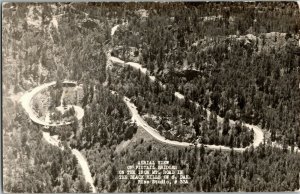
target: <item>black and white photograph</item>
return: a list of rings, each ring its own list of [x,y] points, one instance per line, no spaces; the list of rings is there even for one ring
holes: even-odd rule
[[[2,2],[2,184],[4,193],[82,193],[227,192],[300,192],[300,1],[277,1],[223,2]]]

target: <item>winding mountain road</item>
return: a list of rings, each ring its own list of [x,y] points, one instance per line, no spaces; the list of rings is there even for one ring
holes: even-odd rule
[[[170,140],[167,139],[158,133],[159,132],[147,124],[139,114],[134,104],[130,102],[129,98],[124,97],[124,101],[131,112],[133,121],[136,121],[137,125],[140,126],[156,139],[159,141],[170,145],[187,147],[195,145],[187,142],[182,142]],[[258,126],[256,126],[249,124],[242,124],[245,126],[254,131],[254,139],[251,145],[244,148],[233,148],[236,151],[244,151],[252,145],[254,148],[258,146],[263,142],[264,136],[262,129]],[[132,62],[126,62],[116,57],[110,55],[109,51],[107,58],[109,64],[113,64],[123,66],[128,65],[146,75],[148,70],[138,63]],[[231,150],[232,148],[227,146],[205,144],[204,146],[209,149],[214,149]],[[184,95],[176,91],[174,94],[178,99],[184,99],[185,97]],[[121,25],[117,25],[112,28],[113,31],[110,33],[113,35],[117,29]],[[217,115],[218,122],[223,122],[224,119]],[[155,81],[157,77],[153,76],[149,76],[151,81]],[[230,124],[234,125],[236,122],[232,120],[229,120]],[[208,109],[204,109],[207,111],[208,116],[212,113]],[[161,86],[165,86],[163,83],[159,82]],[[197,144],[198,148],[202,144]],[[200,104],[195,103],[197,107]]]
[[[187,147],[189,146],[193,146],[194,144],[186,142],[181,142],[177,141],[169,140],[159,134],[159,132],[147,124],[147,123],[139,114],[134,104],[130,102],[130,98],[124,97],[124,101],[129,109],[132,115],[132,120],[136,122],[138,126],[142,127],[145,130],[156,139],[159,141],[170,145]],[[233,150],[242,152],[251,146],[255,148],[259,146],[264,140],[264,134],[262,128],[259,126],[246,123],[243,123],[243,125],[253,130],[254,134],[254,139],[251,145],[244,148],[231,148],[227,146],[213,145],[204,145],[206,148],[211,149]],[[140,70],[143,74],[147,74],[148,70],[138,63],[132,62],[126,62],[116,57],[111,56],[109,51],[107,58],[109,64],[119,65],[123,66],[128,65],[135,69]],[[184,99],[185,97],[184,95],[176,91],[174,94],[178,99]],[[120,25],[115,25],[112,29],[111,35],[114,35]],[[224,118],[217,116],[218,122],[223,122]],[[275,147],[283,148],[283,146],[279,144],[271,144]],[[235,125],[237,121],[229,120],[230,125]],[[151,81],[155,81],[157,79],[153,76],[149,76]],[[206,109],[208,117],[211,114],[210,110]],[[299,148],[294,151],[300,153]],[[197,107],[200,104],[195,103]],[[300,8],[300,1],[298,1],[299,6]],[[159,84],[164,86],[160,81]],[[290,146],[286,147],[291,150]],[[198,147],[202,145],[197,144]]]
[[[54,81],[52,82],[46,83],[38,86],[31,90],[32,91],[27,91],[20,99],[20,101],[23,107],[28,114],[31,120],[38,124],[46,126],[59,126],[71,124],[71,122],[59,123],[52,123],[49,121],[39,119],[34,111],[31,106],[33,97],[44,90],[51,86],[55,85],[56,82]],[[75,110],[75,114],[78,120],[80,120],[82,119],[84,115],[84,111],[81,107],[74,105],[73,106]],[[63,84],[73,84],[76,82],[68,81],[64,81]]]
[[[124,101],[129,109],[132,115],[132,121],[136,122],[137,125],[141,127],[145,130],[152,136],[159,141],[163,143],[175,146],[184,147],[194,146],[194,144],[193,143],[183,142],[176,141],[167,139],[163,136],[159,134],[159,132],[150,126],[148,124],[139,114],[136,107],[133,103],[131,103],[129,98],[125,97],[124,96]],[[217,145],[204,145],[206,148],[216,150],[220,150],[218,149],[230,151],[231,149],[230,147]],[[247,148],[232,148],[236,151],[243,151]],[[200,147],[201,145],[202,144],[197,144],[197,147]]]
[[[31,107],[31,102],[33,97],[42,91],[47,89],[47,88],[56,84],[57,83],[53,81],[53,82],[43,84],[36,87],[30,91],[28,91],[20,98],[20,102],[32,121],[38,124],[46,126],[61,126],[70,124],[72,122],[58,123],[50,123],[49,119],[42,120],[38,118],[36,114]],[[72,154],[76,157],[81,168],[85,179],[91,186],[93,194],[97,192],[95,187],[93,183],[94,182],[90,172],[89,167],[87,161],[83,155],[76,149],[72,149]],[[52,136],[47,132],[43,132],[43,138],[50,144],[58,147],[61,149],[63,149],[57,136]],[[82,119],[84,115],[84,111],[81,107],[73,105],[74,108],[76,113],[75,114],[78,120]],[[62,83],[69,84],[73,84],[77,82],[75,82],[69,81],[65,81]]]
[[[170,145],[177,146],[185,147],[194,146],[192,143],[169,140],[159,134],[159,132],[147,124],[138,112],[136,106],[131,102],[129,98],[125,97],[123,99],[125,103],[129,109],[132,115],[132,120],[136,122],[138,126],[142,127],[145,130],[152,136],[159,141]],[[32,111],[31,104],[32,98],[40,92],[51,86],[57,82],[50,82],[38,86],[30,91],[28,91],[21,97],[20,102],[32,121],[41,125],[48,126],[60,126],[69,124],[72,122],[62,123],[50,123],[50,121],[45,119],[44,121],[38,118],[33,110]],[[76,149],[72,149],[72,154],[74,154],[78,161],[78,163],[82,169],[85,180],[91,185],[93,194],[97,192],[95,187],[93,183],[93,179],[90,172],[88,164],[84,156]],[[113,64],[124,65],[128,65],[136,69],[139,69],[142,73],[147,74],[148,70],[140,64],[132,62],[126,62],[116,57],[111,56],[109,51],[107,54],[107,66]],[[263,142],[264,136],[262,129],[258,126],[253,125],[249,124],[244,124],[247,128],[253,129],[254,133],[254,138],[253,147],[257,147],[261,143]],[[63,149],[57,136],[50,136],[50,134],[46,132],[43,132],[43,136],[46,141],[50,144],[58,147],[61,149]],[[231,148],[227,146],[213,145],[203,145],[209,149],[220,150],[218,149],[226,150],[230,150],[232,149],[241,152],[246,150],[249,146],[245,148]],[[78,106],[74,106],[76,117],[80,120],[84,115],[84,110]],[[178,92],[175,92],[175,96],[179,99],[183,99],[186,97]],[[120,25],[115,25],[111,30],[112,37]],[[149,76],[151,81],[155,81],[157,79],[153,76]],[[221,122],[224,119],[218,116],[217,120]],[[273,146],[276,147],[283,147],[279,143]],[[235,124],[236,122],[230,119],[230,124]],[[66,81],[62,83],[75,83],[70,81]],[[205,109],[209,116],[210,112],[208,109]],[[112,91],[113,95],[117,92]],[[199,147],[202,145],[198,144],[196,145]],[[300,150],[296,150],[296,151],[300,153]],[[196,103],[197,107],[200,105]],[[160,84],[164,85],[160,81]],[[288,149],[292,149],[289,146]]]

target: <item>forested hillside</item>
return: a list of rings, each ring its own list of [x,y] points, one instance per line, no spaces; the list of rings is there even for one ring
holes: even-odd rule
[[[90,82],[103,82],[105,78],[105,66],[106,58],[101,46],[109,38],[105,34],[105,28],[109,31],[110,27],[100,14],[97,18],[88,18],[83,11],[92,12],[86,4],[78,4],[79,8],[70,4],[60,4],[8,3],[3,5],[3,45],[2,49],[3,53],[2,61],[3,65],[3,113],[3,153],[4,191],[9,192],[49,192],[91,192],[90,185],[87,184],[77,160],[67,145],[70,143],[72,133],[80,131],[81,127],[78,123],[71,126],[61,127],[44,128],[31,122],[19,103],[20,98],[26,90],[31,89],[40,84],[55,80],[62,80],[66,79],[78,81],[85,75],[90,75],[94,78]],[[48,144],[43,138],[43,131],[47,131],[52,135],[58,135],[63,145],[64,150]],[[61,91],[59,97],[55,97],[54,107],[60,102]],[[36,98],[35,103],[40,99]]]
[[[143,65],[162,82],[170,84],[174,90],[179,91],[192,100],[215,112],[220,116],[255,124],[260,125],[271,133],[271,141],[278,141],[292,145],[300,145],[300,126],[299,122],[300,104],[299,84],[300,80],[299,71],[299,44],[300,14],[296,3],[288,2],[277,3],[271,2],[260,3],[225,3],[165,4],[147,5],[148,17],[131,19],[115,33],[114,44],[122,47],[114,50],[112,54],[128,61],[131,55],[125,52],[129,48],[136,47],[135,60]],[[176,8],[176,12],[171,10]]]
[[[105,169],[105,166],[108,166],[105,177],[111,181],[111,186],[104,184],[98,187],[105,189],[112,189],[109,191],[128,192],[154,192],[158,191],[165,192],[194,192],[198,191],[209,192],[217,192],[221,191],[225,192],[240,191],[254,192],[261,191],[278,191],[295,190],[299,188],[299,155],[286,153],[282,150],[263,145],[255,150],[251,148],[247,151],[243,153],[215,151],[207,151],[204,147],[198,148],[178,148],[170,146],[161,145],[147,139],[147,135],[142,138],[132,140],[135,142],[119,153],[112,154],[109,159],[104,157],[99,162],[103,164],[101,169]],[[113,178],[116,174],[115,169],[123,169],[128,165],[133,164],[140,160],[162,160],[167,157],[171,164],[177,165],[179,169],[185,170],[183,171],[192,177],[191,183],[187,185],[138,185],[132,181],[120,180]],[[113,153],[106,150],[106,154]],[[102,179],[98,179],[100,183]]]
[[[112,71],[112,73],[108,75],[110,78],[109,87],[116,91],[119,91],[128,97],[130,97],[137,107],[139,113],[145,115],[148,123],[155,128],[165,137],[171,140],[209,144],[224,145],[232,147],[245,147],[250,145],[253,141],[253,131],[239,123],[235,125],[229,125],[229,117],[225,117],[225,121],[222,123],[217,122],[217,116],[214,112],[210,115],[201,107],[197,106],[186,98],[183,100],[178,100],[174,94],[174,87],[171,85],[162,86],[156,81],[152,84],[149,77],[142,75],[140,71],[136,71],[130,67],[119,70],[118,68]]]
[[[49,193],[54,192],[84,192],[89,191],[89,187],[85,182],[80,168],[78,167],[76,158],[71,154],[71,150],[65,145],[63,151],[56,147],[48,144],[43,138],[42,131],[42,127],[34,124],[28,119],[21,106],[6,99],[3,100],[3,108],[4,112],[3,117],[3,147],[6,149],[3,149],[3,167],[4,190],[7,192],[20,193],[18,192],[41,193],[45,192]]]
[[[300,49],[299,45],[300,13],[296,2],[235,2],[187,3],[6,3],[2,5],[3,16],[2,21],[2,45],[3,141],[3,181],[4,191],[18,193],[67,192],[93,192],[92,185],[100,192],[126,192],[263,191],[294,191],[300,189],[300,156],[297,150],[300,146],[300,98],[299,85]],[[187,185],[140,185],[135,181],[118,179],[118,171],[141,160],[167,160],[192,178]],[[34,109],[50,98],[49,106],[41,106],[41,115],[49,109],[75,104],[84,110],[84,117],[79,122],[73,107],[64,115],[72,124],[51,127],[35,124],[21,105],[19,98],[41,84],[57,81],[55,85],[35,96],[30,104]],[[166,140],[191,143],[185,148],[159,141],[135,121],[124,96],[128,97],[137,108],[138,114]],[[82,91],[82,97],[74,96],[62,98],[64,80],[72,80]],[[86,160],[92,181],[88,182],[77,159],[72,153],[75,148]],[[149,72],[144,73],[126,65],[112,63],[111,56],[125,61],[141,63]],[[255,132],[244,123],[256,125],[263,129],[264,137],[261,145],[253,146]],[[222,145],[230,148],[239,148],[240,152],[213,149],[209,146]],[[61,143],[57,146],[49,144],[46,138]],[[51,120],[59,120],[63,115],[51,115]],[[184,98],[176,97],[175,92],[183,94]],[[278,148],[273,146],[276,141]]]

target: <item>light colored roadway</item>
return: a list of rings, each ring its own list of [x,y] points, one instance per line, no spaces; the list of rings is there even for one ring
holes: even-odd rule
[[[136,109],[135,105],[131,103],[127,97],[123,97],[126,104],[130,110],[132,114],[132,119],[136,121],[138,125],[142,127],[143,128],[156,139],[164,143],[171,144],[169,145],[186,146],[184,147],[193,145],[191,143],[174,141],[168,140],[164,138],[166,137],[161,136],[158,132],[147,124],[141,117]],[[254,134],[254,139],[252,144],[254,148],[258,146],[259,146],[259,144],[263,143],[264,138],[264,134],[262,129],[260,126],[244,123],[243,125],[253,130]],[[141,64],[132,62],[126,62],[116,57],[111,57],[113,56],[108,55],[108,61],[112,64],[122,65],[123,66],[128,65],[140,71],[145,74],[147,73],[147,69],[142,66]],[[204,145],[208,148],[213,149],[217,149],[230,150],[231,148],[226,146],[208,145]],[[175,92],[175,96],[179,99],[183,99],[186,97],[179,92]],[[112,30],[111,34],[113,35],[120,25],[117,25],[112,28]],[[234,150],[239,151],[243,151],[250,146],[243,148],[234,148]],[[218,123],[219,122],[223,122],[224,119],[219,116],[217,116]],[[237,121],[229,120],[230,124],[231,125],[235,125]],[[150,76],[150,80],[153,81],[156,79],[154,76]],[[204,109],[207,111],[208,115],[209,116],[211,112],[207,109]],[[278,143],[276,147],[283,147],[280,145]],[[300,1],[298,1],[299,8],[300,10]],[[291,149],[290,145],[287,149]],[[198,102],[196,105],[199,106]],[[297,151],[300,152],[299,148]],[[161,82],[160,84],[164,86]]]
[[[23,107],[28,114],[31,120],[32,120],[36,123],[46,126],[60,126],[70,124],[71,122],[55,124],[50,124],[48,120],[46,121],[40,120],[36,115],[33,110],[32,111],[31,104],[32,98],[40,92],[55,84],[57,82],[52,82],[48,83],[38,86],[30,91],[28,91],[21,97],[20,101]],[[93,194],[94,193],[96,193],[96,189],[93,183],[93,179],[91,175],[87,161],[83,155],[76,149],[72,149],[72,153],[75,155],[82,170],[85,180],[91,185]],[[63,148],[60,144],[60,142],[57,137],[58,136],[52,136],[47,132],[43,132],[43,136],[46,141],[50,144],[59,147],[60,149],[64,149]],[[82,119],[84,115],[84,111],[81,107],[73,105],[74,108],[76,113],[76,117],[80,120]],[[76,82],[69,81],[65,81],[62,83],[74,83]]]
[[[125,97],[124,100],[126,104],[130,110],[132,114],[133,118],[137,123],[137,124],[143,128],[156,139],[164,143],[166,143],[172,145],[181,146],[185,146],[185,147],[193,145],[193,144],[186,142],[181,142],[169,140],[162,136],[153,128],[146,123],[141,117],[138,113],[139,112],[135,109],[135,105],[131,103],[127,97]],[[120,65],[125,66],[123,65],[128,65],[136,69],[141,71],[144,74],[148,73],[147,72],[147,68],[143,68],[141,64],[131,62],[127,62],[127,63],[120,59],[116,57],[109,56],[108,59],[109,60],[114,64]],[[250,129],[253,129],[254,133],[254,140],[252,145],[255,147],[259,146],[259,144],[263,142],[264,137],[262,129],[258,126],[256,126],[248,124],[243,124]],[[231,150],[231,148],[227,146],[211,145],[205,145],[206,147],[210,149],[214,149]],[[186,97],[179,92],[175,92],[175,96],[179,99],[183,99]],[[243,151],[250,146],[243,148],[233,148],[234,150],[239,151]],[[223,122],[223,118],[219,116],[217,116],[218,123],[219,122]],[[233,125],[237,122],[232,120],[230,120],[230,124]],[[210,111],[206,109],[205,109],[207,112],[209,117]],[[154,81],[156,77],[152,76],[152,81]],[[197,103],[195,105],[199,106]]]
[[[69,124],[72,122],[60,123],[56,123],[58,124],[52,123],[51,123],[48,121],[44,121],[37,117],[36,113],[34,111],[31,106],[31,104],[32,98],[40,92],[46,89],[51,86],[55,85],[56,82],[54,81],[52,82],[46,83],[38,86],[31,90],[32,91],[27,91],[20,99],[20,101],[23,107],[28,114],[31,120],[32,120],[36,123],[46,126],[60,126]],[[82,119],[84,115],[84,111],[81,107],[74,105],[73,106],[75,110],[77,119],[80,120]],[[67,81],[62,82],[65,83],[74,83],[76,82]]]

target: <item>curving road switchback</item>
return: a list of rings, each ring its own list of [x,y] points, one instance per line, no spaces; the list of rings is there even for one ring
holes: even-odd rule
[[[32,98],[40,92],[47,89],[47,88],[56,84],[57,83],[53,81],[53,82],[43,84],[38,86],[30,91],[28,91],[21,97],[20,102],[32,121],[38,124],[46,126],[61,126],[70,124],[72,122],[58,123],[52,123],[51,124],[49,120],[42,120],[38,118],[36,114],[32,108],[31,105]],[[97,192],[95,187],[93,183],[94,182],[90,172],[89,167],[87,161],[83,155],[76,149],[72,149],[72,154],[76,157],[81,168],[85,179],[91,186],[93,194]],[[51,145],[59,147],[61,149],[63,149],[59,140],[57,136],[52,136],[47,132],[43,132],[43,136],[46,141]],[[84,111],[81,107],[73,105],[77,119],[80,120],[82,119],[84,115]],[[65,81],[62,83],[69,84],[76,84],[76,82],[69,81]]]
[[[129,98],[124,97],[124,101],[129,109],[132,115],[132,120],[136,122],[138,126],[142,127],[145,130],[156,139],[161,142],[171,145],[178,146],[182,146],[186,147],[194,145],[194,144],[186,142],[180,142],[166,139],[166,138],[159,134],[159,132],[147,124],[147,123],[139,114],[137,110],[135,105],[131,102]],[[259,126],[246,123],[243,123],[243,125],[253,130],[254,134],[254,139],[251,145],[244,148],[231,148],[227,146],[213,145],[203,145],[209,149],[215,149],[230,150],[232,149],[236,151],[244,151],[251,146],[255,148],[259,146],[264,140],[264,134],[262,128]],[[132,62],[126,62],[116,57],[111,56],[110,53],[111,50],[109,50],[107,58],[109,64],[118,65],[122,66],[129,65],[135,69],[140,70],[143,74],[147,74],[148,70],[138,63]],[[184,99],[185,97],[184,95],[176,91],[174,94],[178,99]],[[114,35],[120,25],[115,25],[112,29],[111,35]],[[224,118],[217,116],[218,122],[223,122]],[[235,125],[237,121],[229,120],[230,125]],[[271,144],[275,147],[282,148],[283,146],[279,144],[275,144]],[[155,81],[157,79],[153,76],[149,76],[151,81]],[[208,116],[212,113],[208,109],[204,109],[207,111]],[[300,149],[295,149],[296,152],[300,153]],[[288,146],[288,149],[291,150],[291,146]],[[197,107],[200,104],[195,103]],[[298,1],[299,6],[300,8],[300,1]],[[164,86],[160,81],[159,84]],[[199,143],[197,146],[201,146]]]

